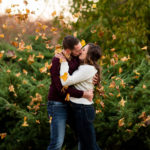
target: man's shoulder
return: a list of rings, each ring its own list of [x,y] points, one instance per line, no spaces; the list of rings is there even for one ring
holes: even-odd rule
[[[52,59],[52,63],[60,63],[60,59],[54,56]]]

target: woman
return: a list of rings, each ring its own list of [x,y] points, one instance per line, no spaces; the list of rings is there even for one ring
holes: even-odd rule
[[[70,75],[68,71],[69,69],[68,62],[67,62],[65,57],[61,56],[61,63],[60,74],[61,82],[63,86],[67,86],[74,85],[76,89],[85,91],[88,90],[93,90],[94,86],[92,82],[93,76],[97,73],[99,74],[98,83],[100,82],[100,70],[99,66],[97,62],[101,57],[101,50],[99,46],[91,43],[89,43],[82,49],[82,53],[79,57],[81,64],[78,69],[71,75]],[[79,140],[80,146],[80,150],[100,150],[100,149],[96,143],[96,137],[94,128],[93,123],[95,116],[95,111],[93,105],[93,100],[89,101],[88,99],[84,98],[78,98],[70,97],[70,101],[74,119],[75,119],[76,128]]]

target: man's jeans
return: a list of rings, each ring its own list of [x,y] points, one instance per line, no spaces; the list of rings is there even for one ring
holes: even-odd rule
[[[80,150],[100,150],[96,142],[96,137],[94,128],[93,123],[95,116],[95,111],[93,105],[89,105],[77,104],[71,102],[70,104],[73,112],[73,114],[75,121],[76,129],[78,136],[80,144],[79,145]]]
[[[62,145],[64,140],[65,132],[66,123],[67,117],[67,104],[64,104],[60,102],[52,101],[48,101],[48,105],[47,108],[49,117],[52,117],[52,120],[50,126],[50,144],[47,149],[48,150],[61,150]]]

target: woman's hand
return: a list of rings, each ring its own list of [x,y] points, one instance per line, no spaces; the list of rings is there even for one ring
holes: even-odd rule
[[[84,91],[83,96],[83,97],[87,99],[91,102],[93,99],[94,93],[93,95],[93,90],[88,90],[90,91]]]
[[[65,62],[66,60],[65,56],[61,53],[59,53],[55,55],[55,57],[60,59],[61,62]]]

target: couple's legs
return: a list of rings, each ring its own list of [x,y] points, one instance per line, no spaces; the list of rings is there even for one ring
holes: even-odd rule
[[[47,149],[48,150],[61,150],[62,145],[64,140],[65,132],[66,123],[67,117],[67,105],[60,102],[53,101],[49,101],[48,104],[47,108],[49,117],[50,117],[51,115],[52,119],[50,126],[50,144]]]
[[[100,150],[99,146],[97,145],[96,140],[95,130],[93,124],[93,123],[95,116],[95,111],[93,106],[91,105],[83,105],[72,103],[71,104],[72,108],[75,119],[76,124],[76,128],[80,143],[79,145],[79,149],[82,150]]]

